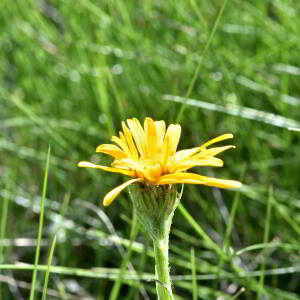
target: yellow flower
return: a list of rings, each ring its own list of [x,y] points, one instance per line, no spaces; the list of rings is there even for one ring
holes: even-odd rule
[[[123,132],[119,132],[119,137],[113,136],[111,140],[118,145],[108,144],[104,144],[97,147],[96,152],[105,153],[115,158],[110,167],[97,165],[84,161],[79,162],[78,167],[95,168],[123,174],[133,178],[109,192],[104,199],[104,206],[109,205],[119,194],[124,189],[129,185],[136,182],[142,182],[146,185],[163,185],[180,183],[198,184],[223,188],[237,188],[241,186],[241,183],[237,181],[219,179],[186,172],[189,169],[196,166],[210,166],[219,167],[223,166],[223,161],[215,156],[220,153],[230,148],[236,148],[232,145],[212,148],[207,149],[207,147],[217,142],[228,139],[233,138],[233,134],[225,134],[211,140],[199,147],[176,152],[181,133],[181,126],[177,124],[170,124],[167,129],[164,121],[154,121],[150,118],[145,119],[143,128],[138,120],[134,118],[127,120],[128,127],[122,121]]]

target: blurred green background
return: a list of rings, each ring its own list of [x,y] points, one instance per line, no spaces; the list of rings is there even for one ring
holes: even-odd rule
[[[17,262],[33,264],[47,151],[50,144],[51,150],[48,184],[45,205],[45,218],[41,245],[40,264],[47,264],[49,250],[55,233],[57,238],[52,264],[58,268],[50,275],[46,299],[156,299],[155,284],[150,281],[131,279],[125,268],[123,282],[118,274],[123,261],[130,260],[129,268],[145,275],[154,273],[154,262],[151,244],[140,230],[129,252],[132,207],[127,193],[123,192],[111,206],[104,208],[101,203],[104,195],[124,180],[121,176],[95,170],[79,169],[76,165],[81,159],[108,165],[112,160],[94,151],[99,144],[106,143],[121,129],[121,121],[134,116],[142,122],[146,116],[172,123],[179,121],[183,128],[179,149],[195,147],[218,135],[229,132],[234,133],[236,149],[219,155],[226,163],[221,169],[197,168],[197,172],[222,178],[241,180],[244,184],[240,192],[197,186],[186,186],[181,203],[189,213],[188,217],[178,210],[175,215],[170,240],[171,272],[176,299],[243,299],[300,299],[300,185],[300,132],[296,130],[300,125],[300,2],[295,0],[227,0],[146,1],[76,0],[1,0],[0,5],[0,216],[0,263],[12,266],[0,267],[0,299],[28,299],[32,274],[28,266],[21,270],[11,265]],[[197,230],[198,225],[226,252],[233,256],[226,263],[205,243]],[[36,300],[41,298],[45,272],[37,272]],[[188,102],[184,100],[188,90]],[[198,277],[192,276],[193,269]]]

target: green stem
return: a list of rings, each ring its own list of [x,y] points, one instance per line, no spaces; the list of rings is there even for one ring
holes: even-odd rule
[[[130,185],[129,192],[138,218],[144,229],[153,240],[153,244],[155,257],[156,288],[158,296],[158,300],[173,300],[174,298],[172,294],[170,277],[169,274],[169,264],[168,260],[169,238],[170,229],[174,212],[179,203],[183,189],[183,185],[181,188],[181,193],[178,193],[175,185],[161,186],[146,186],[138,184]]]
[[[155,259],[156,266],[155,267],[156,275],[157,279],[156,288],[159,300],[169,300],[173,299],[173,297],[171,287],[171,282],[169,274],[168,248],[168,234],[164,239],[160,240],[153,240]]]

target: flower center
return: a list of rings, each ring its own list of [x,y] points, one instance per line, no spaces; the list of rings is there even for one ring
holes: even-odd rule
[[[142,167],[143,171],[137,171],[135,175],[139,178],[145,178],[145,182],[149,184],[155,184],[159,179],[162,175],[169,174],[171,169],[172,162],[174,161],[174,157],[169,156],[167,162],[167,164],[164,164],[163,157],[161,154],[157,154],[150,159],[141,159],[140,158],[139,163]]]

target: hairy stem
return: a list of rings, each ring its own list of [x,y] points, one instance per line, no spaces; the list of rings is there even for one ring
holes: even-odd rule
[[[157,283],[156,282],[156,287],[158,298],[160,300],[169,300],[173,299],[173,297],[171,287],[171,282],[169,274],[168,248],[168,234],[164,239],[160,240],[153,240],[156,266],[155,267]]]

